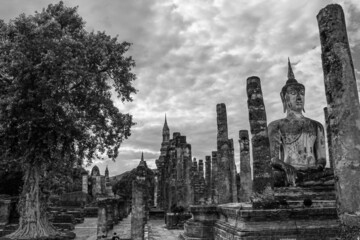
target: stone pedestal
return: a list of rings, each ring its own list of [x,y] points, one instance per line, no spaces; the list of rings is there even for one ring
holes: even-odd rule
[[[343,11],[340,5],[332,4],[321,10],[317,16],[318,23],[319,27],[322,52],[322,61],[324,76],[324,80],[329,113],[331,138],[331,153],[334,163],[334,169],[337,191],[337,205],[340,218],[343,223],[348,226],[360,226],[360,203],[359,199],[360,193],[360,130],[360,108],[358,92],[354,71],[353,63],[346,30],[345,20]]]
[[[187,240],[214,240],[214,235],[213,228],[215,223],[218,218],[217,208],[215,205],[209,206],[200,206],[194,205],[190,207],[190,211],[193,217],[185,223],[184,228],[184,232],[183,237]]]
[[[251,204],[239,203],[218,205],[219,219],[214,226],[214,240],[240,239],[244,240],[267,239],[282,240],[286,239],[307,240],[326,240],[331,239],[335,240],[338,235],[339,229],[339,223],[335,207],[319,207],[313,206],[307,207],[303,206],[295,207],[287,207],[275,209],[253,209]]]

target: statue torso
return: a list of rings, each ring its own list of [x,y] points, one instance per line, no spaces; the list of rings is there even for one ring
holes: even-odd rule
[[[286,118],[281,120],[279,123],[279,132],[281,144],[281,159],[286,163],[291,165],[297,169],[306,169],[312,166],[315,166],[316,164],[315,142],[317,137],[317,123],[313,120],[304,117],[299,119],[291,119]]]

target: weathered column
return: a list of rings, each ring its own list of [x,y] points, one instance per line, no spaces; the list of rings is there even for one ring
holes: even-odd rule
[[[157,174],[154,178],[155,183],[154,192],[154,207],[157,207],[158,205],[158,201],[157,203],[158,197],[158,186],[159,184],[158,177]]]
[[[237,197],[237,192],[234,188],[234,184],[236,187],[236,179],[233,174],[234,161],[233,148],[233,141],[228,139],[228,134],[227,119],[226,108],[225,104],[221,103],[222,104],[217,104],[217,124],[218,128],[217,141],[217,174],[216,178],[215,187],[216,195],[218,196],[219,204],[228,203],[236,201]],[[234,193],[236,193],[234,197]]]
[[[329,112],[327,107],[325,107],[324,110],[325,121],[326,127],[327,138],[328,148],[329,164],[331,169],[332,167],[332,170],[334,166],[333,162],[334,163],[332,152],[331,133],[330,125]]]
[[[359,99],[354,70],[347,34],[343,10],[340,5],[332,4],[322,9],[317,16],[318,23],[319,27],[322,52],[322,61],[325,87],[329,113],[331,136],[331,144],[337,190],[337,206],[339,215],[342,223],[348,226],[360,226],[360,163],[360,112]]]
[[[214,204],[218,204],[218,195],[215,184],[217,181],[218,164],[217,163],[217,151],[212,151],[212,171],[211,178],[212,176],[211,184],[212,182],[211,189],[212,201]]]
[[[236,168],[234,154],[234,146],[233,139],[229,139],[230,147],[230,169],[231,179],[232,187],[231,185],[232,193],[232,201],[233,203],[238,202],[238,196],[237,198],[238,192],[236,178],[237,173]]]
[[[197,172],[198,172],[198,164],[196,158],[193,158],[193,162],[192,171]]]
[[[202,159],[199,159],[199,164],[198,165],[200,178],[201,177],[205,178],[204,177],[204,164]]]
[[[107,218],[107,229],[109,230],[113,228],[114,224],[114,213],[113,200],[109,199],[108,199],[106,204]]]
[[[134,240],[142,240],[144,239],[145,211],[144,192],[145,182],[145,177],[137,177],[137,179],[133,181],[132,186],[132,202],[131,223],[131,239]]]
[[[108,231],[107,224],[107,216],[106,201],[98,201],[98,211],[97,230],[97,239],[102,239],[102,235],[107,236]]]
[[[194,204],[194,189],[191,183],[191,171],[192,163],[191,156],[192,158],[191,151],[191,145],[187,143],[183,159],[185,166],[184,165],[185,177],[186,196],[186,201],[187,209],[190,205]]]
[[[250,128],[252,136],[253,166],[253,191],[257,193],[262,193],[266,190],[270,190],[273,185],[272,171],[271,167],[270,146],[267,130],[267,122],[264,102],[261,87],[260,79],[256,76],[252,76],[247,79],[247,86],[248,104],[249,114]]]
[[[82,175],[82,192],[88,194],[88,177],[87,173],[86,173]]]
[[[211,156],[206,156],[205,159],[205,174],[206,190],[206,196],[207,198],[211,198]]]
[[[113,219],[114,224],[117,224],[119,221],[120,215],[119,208],[119,204],[118,200],[115,200],[113,206],[113,210],[114,214]]]
[[[246,202],[250,201],[250,197],[252,193],[252,188],[251,169],[250,158],[249,139],[249,135],[247,130],[240,130],[239,133],[240,155],[240,189],[239,198],[240,202]]]

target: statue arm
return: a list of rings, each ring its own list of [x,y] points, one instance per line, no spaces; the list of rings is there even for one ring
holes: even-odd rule
[[[290,185],[296,186],[297,171],[294,167],[284,162],[284,154],[282,151],[281,145],[282,145],[280,132],[279,123],[278,121],[273,121],[275,122],[270,123],[268,127],[268,135],[270,144],[270,148],[271,162],[272,167],[283,171],[286,173],[286,177],[287,181]]]
[[[280,148],[281,144],[281,140],[280,136],[279,127],[277,123],[278,122],[271,122],[268,127],[268,134],[270,146],[270,151],[271,161],[272,165],[277,165],[279,164],[278,161],[283,161],[280,156],[281,156]]]
[[[317,161],[316,162],[318,168],[324,168],[326,164],[326,153],[325,142],[325,138],[324,129],[321,123],[317,123],[317,136],[315,144],[315,152]]]

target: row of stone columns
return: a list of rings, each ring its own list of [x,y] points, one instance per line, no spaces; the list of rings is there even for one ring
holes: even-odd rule
[[[101,239],[103,235],[107,236],[108,231],[112,229],[114,225],[118,223],[118,221],[127,216],[128,212],[127,204],[125,203],[123,199],[115,198],[103,198],[105,199],[100,199],[97,201],[98,209],[97,233],[97,239]]]

